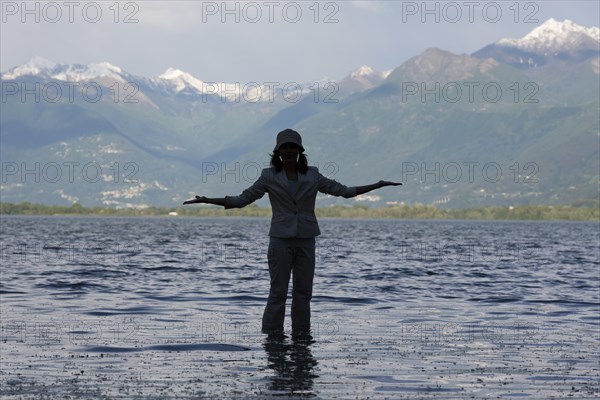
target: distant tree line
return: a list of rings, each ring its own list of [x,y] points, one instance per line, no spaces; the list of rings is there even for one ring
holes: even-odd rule
[[[376,208],[372,208],[362,205],[325,207],[316,209],[317,217],[378,219],[451,219],[500,220],[563,220],[586,221],[600,221],[600,207],[583,207],[568,205],[556,206],[532,205],[508,207],[504,206],[496,206],[466,209],[439,209],[430,205],[415,204],[417,205],[398,205]],[[167,208],[161,207],[151,207],[140,209],[129,208],[121,209],[98,207],[84,207],[77,203],[70,206],[52,206],[23,202],[18,204],[8,203],[0,203],[0,214],[5,215],[79,215],[102,216],[170,216],[217,217],[233,216],[256,217],[271,217],[271,209],[251,205],[241,209],[235,209],[225,210],[220,207],[211,206]]]

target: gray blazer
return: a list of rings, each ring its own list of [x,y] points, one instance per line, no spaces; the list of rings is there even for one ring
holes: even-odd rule
[[[356,187],[347,187],[336,181],[323,176],[316,167],[308,167],[306,174],[298,173],[298,179],[295,193],[292,193],[288,179],[284,170],[278,172],[273,167],[263,169],[257,181],[238,196],[225,196],[225,208],[241,208],[263,197],[264,193],[268,193],[272,209],[272,218],[269,236],[284,238],[311,238],[320,234],[318,223],[314,211],[317,192],[348,198],[357,196]]]

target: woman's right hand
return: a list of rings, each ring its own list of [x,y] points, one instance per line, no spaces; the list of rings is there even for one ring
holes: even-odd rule
[[[206,197],[204,196],[195,196],[195,198],[194,199],[183,202],[183,205],[201,203],[205,203]]]

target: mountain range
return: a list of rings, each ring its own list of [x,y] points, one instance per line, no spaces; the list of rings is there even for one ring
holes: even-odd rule
[[[256,179],[259,170],[267,164],[277,131],[291,127],[302,133],[310,164],[317,165],[325,175],[349,185],[367,184],[380,179],[403,180],[401,189],[386,188],[349,201],[319,194],[318,206],[341,203],[375,205],[425,203],[454,208],[496,205],[545,204],[593,204],[598,201],[600,158],[600,35],[597,27],[587,28],[568,20],[562,22],[549,19],[521,39],[501,39],[467,56],[431,47],[390,71],[378,72],[365,65],[338,81],[319,80],[296,83],[236,83],[206,82],[174,67],[155,78],[135,76],[107,62],[96,64],[57,64],[38,57],[0,74],[2,106],[0,129],[2,168],[1,196],[3,202],[99,205],[119,207],[175,206],[195,194],[218,196],[239,193]]]

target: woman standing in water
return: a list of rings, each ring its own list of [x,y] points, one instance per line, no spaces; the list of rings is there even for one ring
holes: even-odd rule
[[[309,336],[310,328],[310,305],[315,265],[315,238],[320,232],[314,210],[317,192],[349,198],[386,186],[396,186],[402,183],[382,181],[369,185],[354,187],[345,186],[320,174],[317,168],[308,166],[300,134],[291,128],[278,133],[276,143],[271,160],[271,167],[263,169],[257,181],[238,196],[227,196],[223,198],[208,198],[200,195],[182,204],[205,203],[219,205],[227,208],[242,208],[261,198],[268,192],[272,210],[268,256],[270,280],[270,290],[267,304],[262,318],[262,332],[270,334],[283,334],[285,309],[290,275],[293,274],[292,302],[291,312],[293,336]]]

